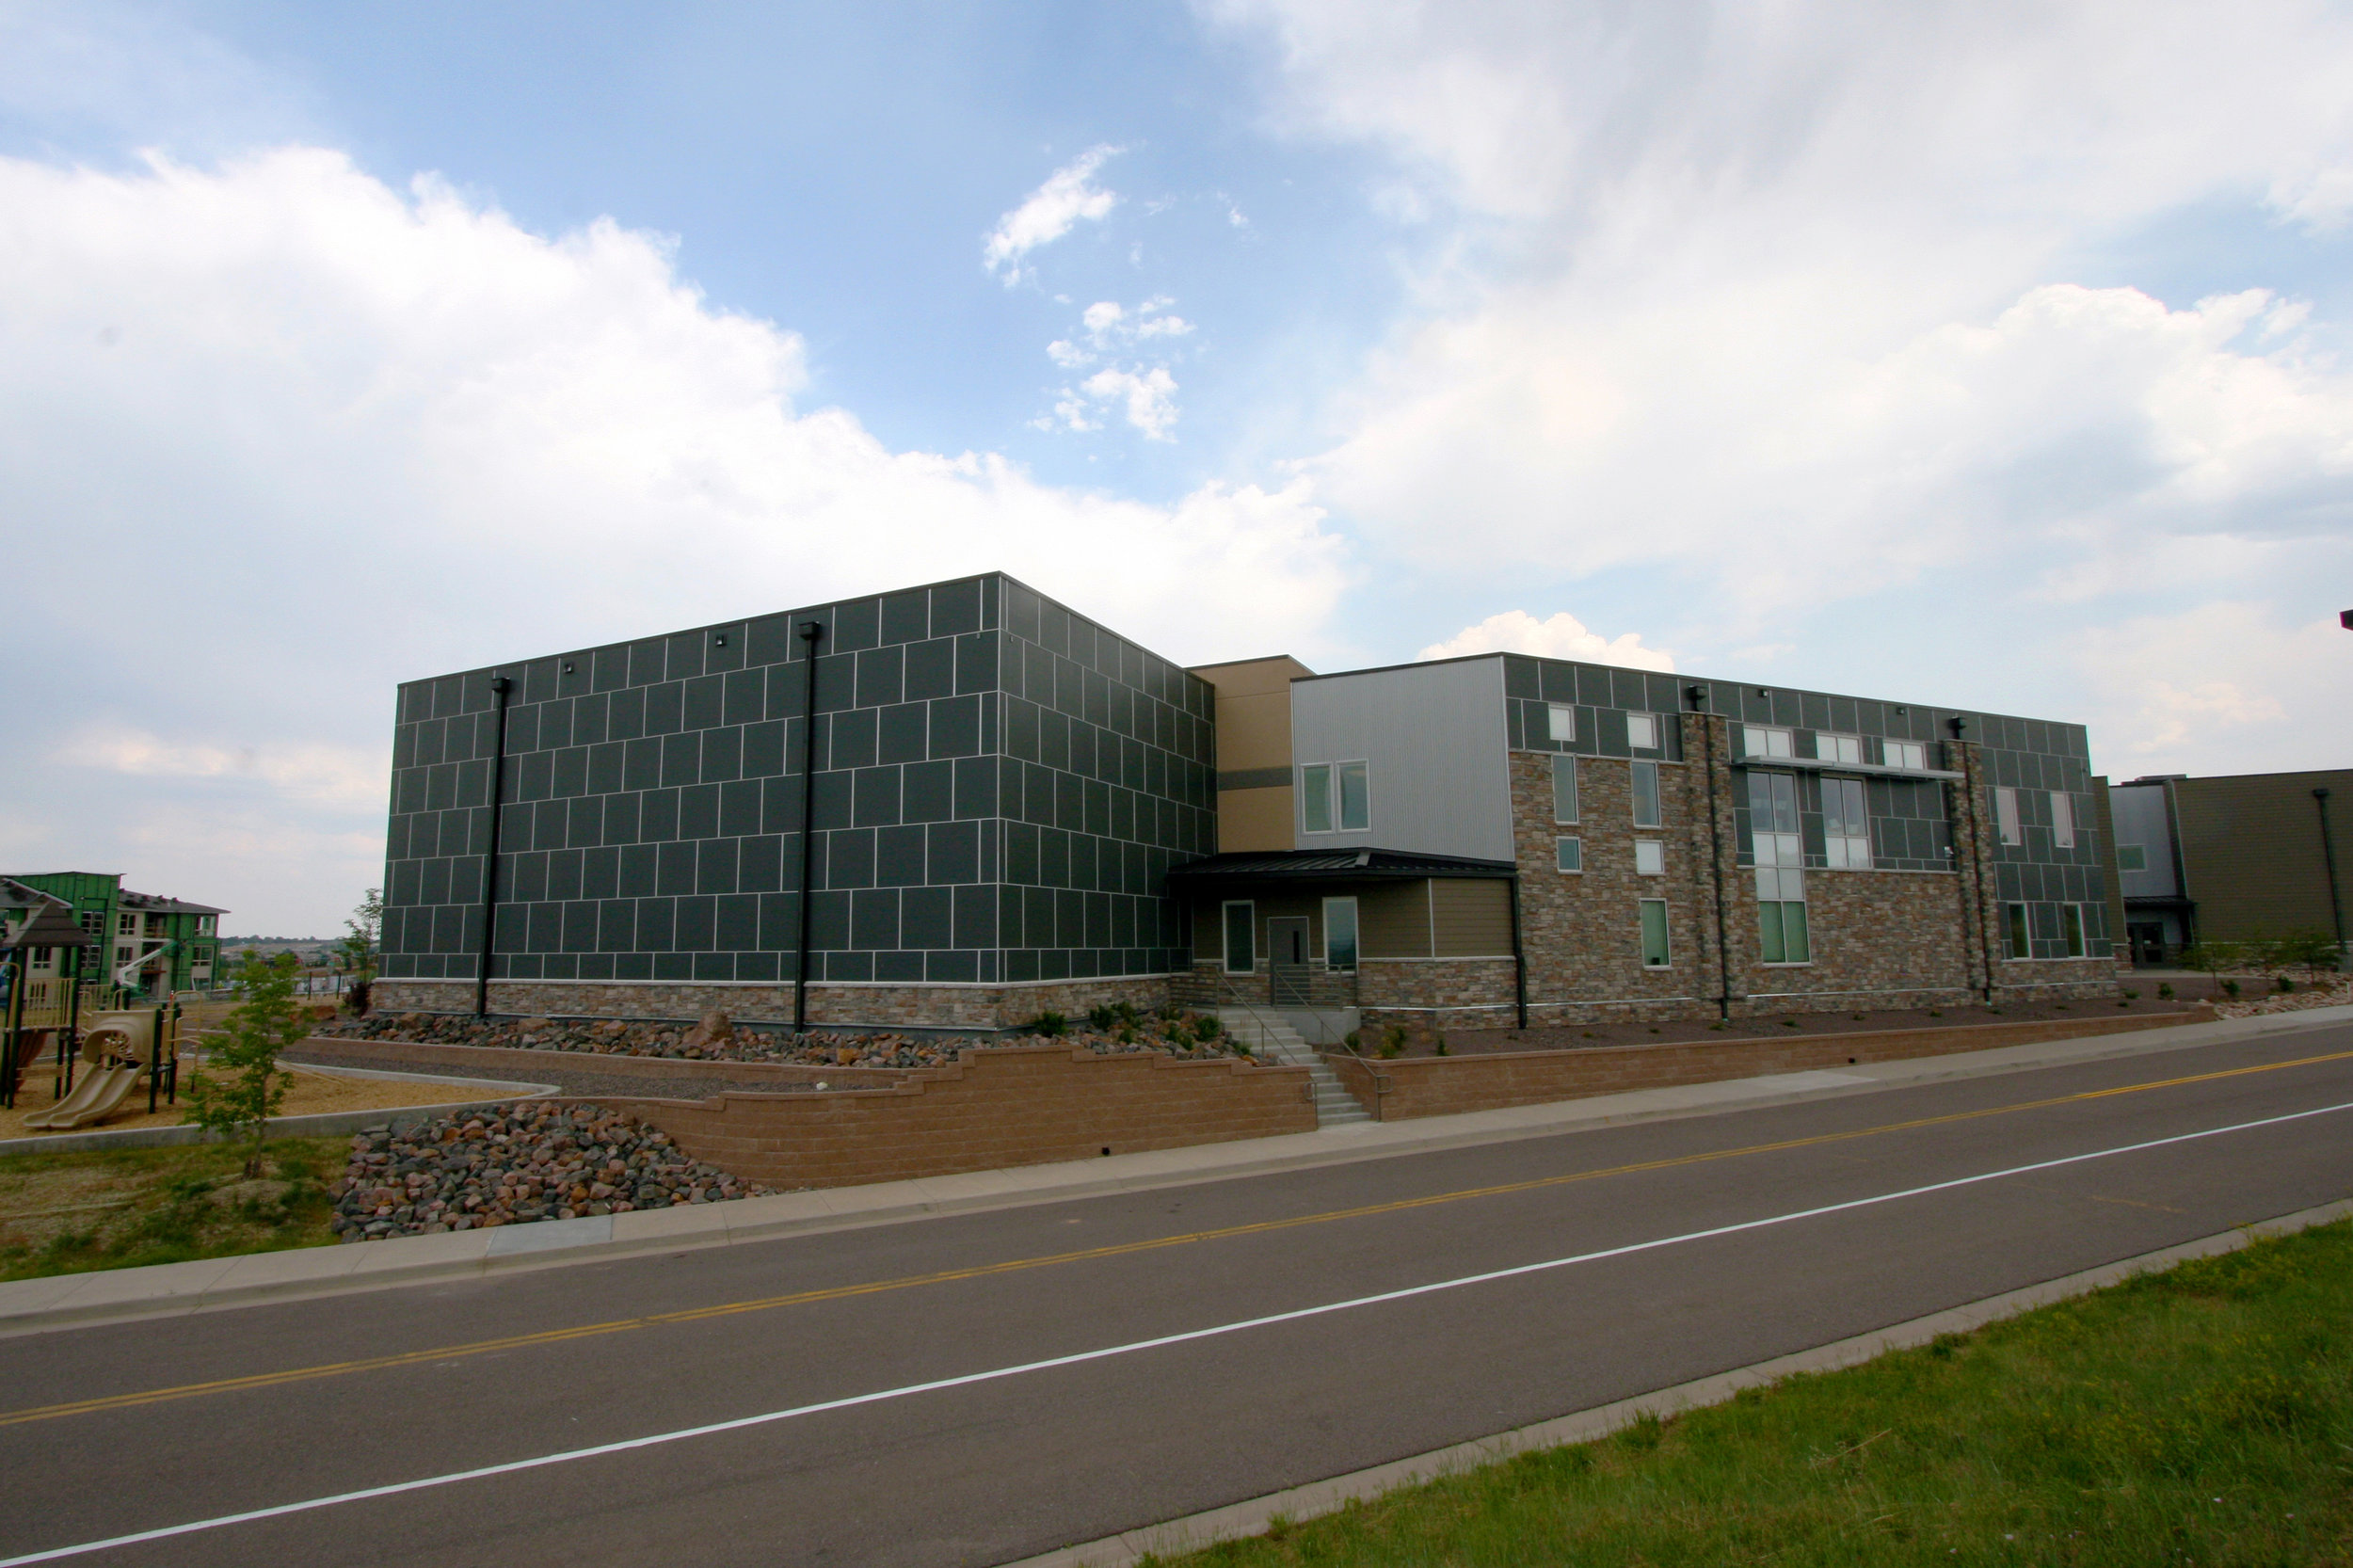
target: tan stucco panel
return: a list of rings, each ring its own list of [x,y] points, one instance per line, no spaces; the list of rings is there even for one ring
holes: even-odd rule
[[[1190,671],[1209,683],[1215,691],[1217,767],[1221,774],[1291,766],[1290,681],[1314,673],[1293,657],[1279,656],[1197,667]],[[1290,848],[1288,838],[1281,845],[1273,847]]]
[[[1512,954],[1509,884],[1499,879],[1434,879],[1431,884],[1433,924],[1437,956],[1493,957]]]
[[[1293,790],[1287,785],[1273,788],[1228,791],[1218,792],[1218,852],[1225,853],[1254,851],[1286,851],[1293,848]]]

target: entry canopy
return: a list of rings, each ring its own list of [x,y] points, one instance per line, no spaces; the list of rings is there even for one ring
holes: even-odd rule
[[[1302,851],[1270,851],[1224,854],[1173,867],[1167,874],[1171,882],[1195,882],[1212,886],[1225,882],[1307,881],[1393,881],[1441,878],[1511,878],[1517,873],[1513,862],[1369,848],[1337,848]]]

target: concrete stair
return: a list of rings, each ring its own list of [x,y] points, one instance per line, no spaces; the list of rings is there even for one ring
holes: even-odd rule
[[[1371,1121],[1360,1101],[1345,1088],[1335,1070],[1278,1015],[1238,1005],[1214,1009],[1225,1032],[1262,1060],[1305,1066],[1310,1072],[1320,1128]]]

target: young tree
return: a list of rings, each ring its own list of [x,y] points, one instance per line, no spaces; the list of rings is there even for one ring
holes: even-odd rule
[[[2341,951],[2332,933],[2325,928],[2313,927],[2294,931],[2281,940],[2279,957],[2282,966],[2295,965],[2304,968],[2309,981],[2316,983],[2321,972],[2337,968],[2341,954]]]
[[[2221,975],[2222,970],[2238,968],[2246,959],[2240,944],[2216,940],[2201,940],[2183,950],[2177,960],[2183,968],[2206,971],[2218,987],[2222,989]],[[2230,988],[2235,995],[2234,983]]]
[[[291,952],[267,961],[248,948],[237,977],[245,1000],[226,1018],[224,1033],[213,1037],[206,1066],[224,1069],[229,1076],[216,1079],[200,1068],[192,1076],[184,1122],[214,1129],[230,1139],[248,1138],[251,1144],[244,1173],[249,1178],[260,1176],[268,1120],[282,1105],[289,1075],[278,1069],[277,1056],[307,1037],[311,1029],[293,998],[299,967]]]
[[[381,888],[369,888],[346,923],[346,935],[336,943],[337,952],[354,979],[346,999],[353,1015],[364,1016],[369,1010],[373,977],[383,913]]]

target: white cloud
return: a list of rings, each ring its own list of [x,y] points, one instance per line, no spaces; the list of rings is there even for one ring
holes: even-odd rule
[[[1671,651],[1641,647],[1641,634],[1628,632],[1612,640],[1589,630],[1579,619],[1562,611],[1541,621],[1525,611],[1513,610],[1492,616],[1444,641],[1422,648],[1417,658],[1430,660],[1504,651],[1668,672],[1675,670]]]
[[[1096,145],[1054,173],[1018,206],[1003,215],[984,242],[983,257],[985,267],[1011,287],[1029,275],[1021,262],[1031,251],[1064,237],[1080,220],[1099,221],[1110,214],[1118,200],[1116,194],[1090,184],[1100,166],[1125,149],[1109,145]]]
[[[17,680],[0,684],[0,728],[44,763],[18,768],[0,832],[12,856],[126,870],[142,886],[154,848],[136,834],[162,802],[284,831],[275,872],[235,894],[260,923],[330,930],[356,896],[347,866],[308,857],[317,838],[381,837],[381,778],[363,792],[357,771],[388,743],[395,680],[1000,567],[1180,660],[1229,657],[1275,624],[1314,629],[1331,613],[1348,570],[1307,486],[1207,485],[1170,506],[1047,486],[999,456],[890,451],[841,408],[797,409],[803,345],[779,327],[714,309],[675,273],[667,241],[601,222],[551,240],[429,180],[396,192],[328,152],[291,148],[206,170],[166,162],[122,176],[0,158],[0,454],[14,581],[87,586],[16,601]],[[200,824],[172,879],[188,897],[251,872],[207,860]],[[1148,422],[1174,383],[1122,395]],[[89,577],[93,545],[112,563],[102,584]]]
[[[2353,637],[2331,616],[2300,622],[2266,601],[2224,600],[2175,614],[2142,616],[2073,634],[2067,648],[2092,698],[2095,761],[2119,778],[2152,773],[2235,774],[2278,769],[2343,767],[2345,763],[2344,715],[2353,712]]]
[[[1122,406],[1128,423],[1151,440],[1167,440],[1178,415],[1174,399],[1178,387],[1165,360],[1145,355],[1124,364],[1113,363],[1087,377],[1076,389],[1065,387],[1057,393],[1053,413],[1031,422],[1037,429],[1088,432],[1102,429],[1107,406]],[[1048,343],[1047,354],[1061,369],[1079,370],[1127,350],[1158,348],[1164,354],[1167,344],[1194,332],[1194,325],[1171,312],[1172,297],[1158,295],[1130,309],[1115,301],[1096,301],[1080,312],[1080,342],[1067,339]]]
[[[1177,417],[1174,400],[1178,386],[1164,367],[1155,367],[1141,373],[1110,367],[1097,372],[1081,384],[1086,394],[1098,401],[1122,403],[1128,423],[1150,440],[1167,440]]]

